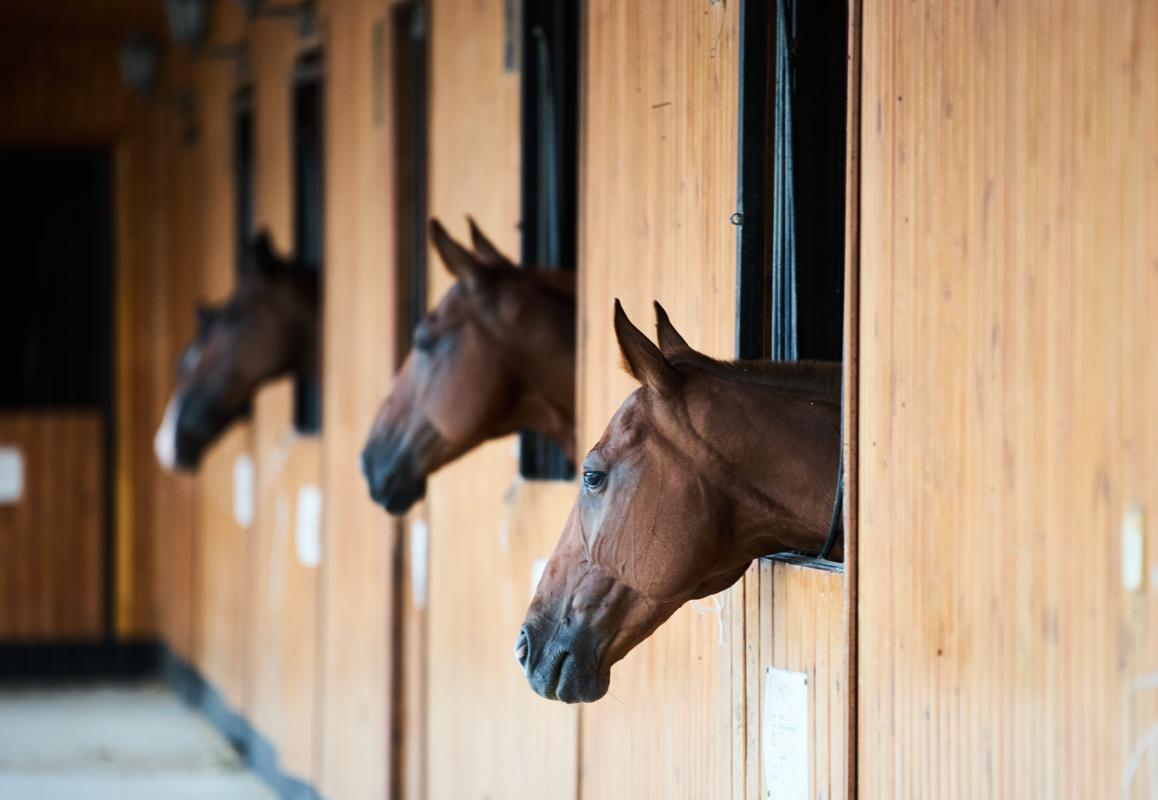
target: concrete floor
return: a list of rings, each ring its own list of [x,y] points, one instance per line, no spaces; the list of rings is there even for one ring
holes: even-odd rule
[[[147,684],[139,686],[105,686],[66,688],[0,688],[0,798],[8,800],[277,800],[272,791],[249,771],[229,744],[198,714],[184,706],[162,685]]]

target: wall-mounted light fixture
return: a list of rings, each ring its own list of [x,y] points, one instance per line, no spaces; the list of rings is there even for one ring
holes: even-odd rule
[[[165,0],[164,8],[171,37],[177,42],[191,49],[196,49],[201,45],[207,29],[208,9],[208,0]]]
[[[158,62],[158,48],[151,36],[145,30],[137,29],[130,33],[121,44],[118,54],[122,80],[127,87],[146,98],[150,96],[156,81]]]

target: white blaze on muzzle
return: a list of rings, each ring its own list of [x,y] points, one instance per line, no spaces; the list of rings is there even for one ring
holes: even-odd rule
[[[177,421],[179,413],[179,402],[175,395],[169,402],[166,408],[163,420],[155,436],[153,444],[156,456],[161,466],[168,471],[174,471],[176,464],[176,449]]]

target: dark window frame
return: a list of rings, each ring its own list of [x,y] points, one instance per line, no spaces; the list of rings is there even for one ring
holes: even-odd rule
[[[254,142],[255,128],[255,117],[252,85],[239,88],[234,96],[232,111],[232,132],[234,191],[235,247],[235,260],[236,272],[239,280],[253,271],[253,258],[252,239],[254,232],[256,205],[256,171]]]
[[[521,129],[521,262],[539,268],[558,268],[575,272],[578,260],[579,14],[579,0],[524,0],[522,12]],[[551,480],[574,480],[575,468],[556,443],[540,434],[522,431],[519,443],[520,475],[526,479]]]
[[[843,343],[846,212],[847,54],[849,6],[847,0],[815,3],[802,0],[778,0],[768,4],[742,4],[740,11],[740,60],[738,209],[736,356],[742,358],[841,360]],[[792,102],[797,96],[809,102]]]
[[[324,131],[325,92],[323,58],[320,50],[312,50],[300,56],[294,68],[291,83],[291,123],[294,256],[299,266],[318,273],[319,286],[323,278],[324,233],[325,218],[324,213]],[[294,424],[298,433],[312,435],[320,433],[322,422],[320,380],[298,375],[294,387]]]
[[[428,301],[427,248],[429,118],[429,10],[423,0],[413,0],[391,8],[389,26],[391,41],[394,166],[396,287],[396,364],[400,366],[412,347],[414,331],[425,315]]]
[[[741,359],[820,360],[841,362],[844,358],[847,200],[848,74],[849,0],[777,0],[769,4],[740,4],[739,137],[737,231],[737,291],[736,356]],[[844,564],[785,553],[774,558],[826,570],[844,570]],[[842,505],[843,465],[837,481],[837,503]]]

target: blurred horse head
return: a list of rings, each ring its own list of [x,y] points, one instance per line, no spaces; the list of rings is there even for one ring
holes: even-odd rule
[[[587,703],[601,698],[609,688],[611,666],[649,636],[684,603],[722,591],[740,578],[754,558],[786,551],[820,552],[828,535],[837,483],[840,439],[840,365],[811,362],[720,362],[690,349],[656,303],[659,348],[630,323],[617,301],[614,325],[626,367],[641,385],[621,406],[600,440],[583,461],[579,494],[558,544],[543,573],[516,644],[516,656],[534,690],[545,698]]]
[[[253,243],[255,270],[241,279],[233,296],[219,308],[198,308],[198,331],[180,361],[178,381],[154,440],[154,449],[159,462],[167,470],[196,470],[206,450],[232,422],[249,413],[256,390],[265,381],[291,372],[316,377],[318,365],[318,274],[275,256],[268,234],[262,232]]]
[[[430,236],[446,267],[458,280],[435,309],[427,313],[414,332],[414,343],[374,421],[362,455],[363,470],[373,499],[393,514],[402,514],[425,496],[427,476],[486,441],[523,429],[538,432],[557,442],[571,460],[574,456],[574,394],[576,305],[573,275],[564,271],[519,268],[498,251],[471,220],[473,252],[452,239],[437,220],[430,221]]]

